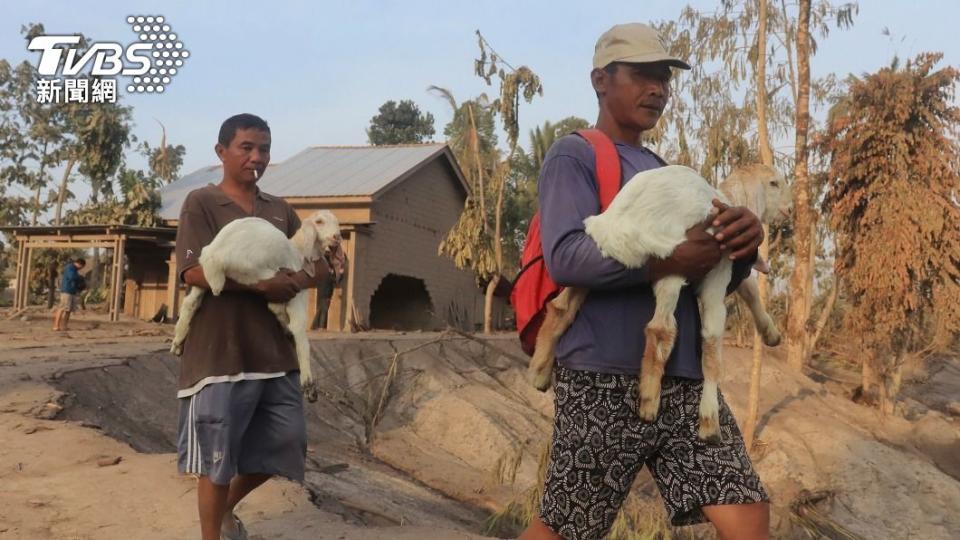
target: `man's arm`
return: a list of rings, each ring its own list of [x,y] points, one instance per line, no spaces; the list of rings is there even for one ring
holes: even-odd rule
[[[312,275],[304,269],[293,273],[292,277],[301,289],[312,288],[321,288],[326,286],[329,281],[335,281],[334,272],[331,266],[324,257],[315,262],[312,271]]]
[[[650,278],[647,268],[629,269],[614,259],[603,257],[596,243],[585,233],[583,221],[586,217],[597,214],[599,209],[598,192],[592,173],[579,159],[565,155],[554,155],[545,161],[540,177],[538,191],[544,260],[551,277],[558,285],[584,287],[594,289],[608,289],[626,287],[648,283]]]
[[[713,203],[718,212],[711,224],[717,229],[716,238],[721,244],[721,249],[727,249],[731,252],[729,256],[734,260],[731,280],[727,288],[728,295],[737,289],[742,281],[749,276],[752,268],[758,257],[758,248],[764,237],[762,225],[758,217],[745,207],[732,207],[724,204],[716,199]]]
[[[229,278],[225,282],[224,290],[231,291],[244,291],[253,292],[261,295],[269,302],[287,302],[303,289],[296,277],[298,273],[290,270],[281,270],[271,278],[259,282],[251,286],[241,284]],[[202,266],[196,265],[184,271],[183,276],[183,282],[189,285],[203,288],[209,290],[210,286],[205,277]]]

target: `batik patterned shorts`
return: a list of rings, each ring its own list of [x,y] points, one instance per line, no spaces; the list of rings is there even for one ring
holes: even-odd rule
[[[742,437],[728,406],[720,395],[720,418],[722,443],[712,446],[697,437],[702,381],[675,377],[664,377],[658,418],[652,423],[643,422],[636,413],[638,385],[636,377],[576,371],[558,367],[555,389],[555,426],[540,517],[545,524],[568,540],[601,539],[607,534],[641,467],[646,464],[656,482],[673,526],[705,522],[702,506],[725,504],[743,504],[769,500],[746,452]]]

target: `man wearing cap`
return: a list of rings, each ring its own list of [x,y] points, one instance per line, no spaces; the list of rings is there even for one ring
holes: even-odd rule
[[[666,259],[651,259],[645,267],[633,270],[601,255],[597,245],[585,234],[583,220],[599,211],[594,151],[584,139],[572,134],[559,139],[547,153],[539,180],[539,203],[544,258],[552,279],[560,285],[590,288],[591,292],[558,345],[555,391],[555,425],[540,514],[522,534],[520,540],[554,539],[581,540],[603,538],[608,532],[640,468],[647,465],[661,492],[671,523],[676,526],[712,521],[722,539],[768,539],[769,500],[752,466],[734,419],[721,395],[721,444],[712,446],[697,437],[698,411],[703,379],[700,357],[700,316],[694,287],[724,255],[735,259],[729,293],[748,275],[763,237],[759,219],[744,207],[728,207],[716,201],[712,224],[720,231],[713,237],[706,230],[711,221],[689,229],[686,240]],[[655,30],[643,23],[613,26],[597,40],[591,80],[600,105],[596,127],[614,141],[625,183],[637,173],[665,165],[660,158],[640,144],[640,134],[656,126],[670,95],[671,68],[690,69],[687,63],[668,54]],[[658,416],[651,424],[637,416],[637,377],[644,348],[644,328],[651,318],[656,304],[650,284],[667,275],[683,275],[690,284],[682,289],[677,309],[677,340],[666,367]]]

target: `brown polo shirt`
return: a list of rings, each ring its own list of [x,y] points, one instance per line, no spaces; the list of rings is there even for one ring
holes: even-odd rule
[[[189,389],[206,378],[229,376],[231,381],[238,378],[298,370],[298,365],[292,339],[287,336],[263,297],[253,292],[223,291],[217,297],[208,291],[193,318],[183,347],[179,383],[179,390]],[[178,276],[182,281],[183,271],[199,264],[200,253],[226,224],[236,219],[251,217],[216,185],[212,184],[189,193],[181,209],[176,241]],[[291,206],[282,199],[258,191],[252,216],[263,218],[291,237],[300,228],[300,220]]]

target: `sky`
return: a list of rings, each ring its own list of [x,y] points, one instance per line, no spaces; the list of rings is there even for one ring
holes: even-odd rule
[[[600,34],[616,23],[673,20],[688,3],[700,11],[715,11],[718,1],[635,0],[631,2],[591,1],[470,1],[390,0],[233,2],[221,1],[104,1],[2,0],[0,27],[0,56],[15,64],[25,59],[36,64],[40,55],[27,49],[19,27],[30,22],[43,22],[48,35],[82,33],[94,41],[134,42],[136,38],[125,18],[131,15],[163,16],[190,55],[162,94],[129,94],[122,90],[121,102],[134,108],[134,135],[156,146],[160,139],[159,119],[166,127],[168,143],[186,146],[183,174],[218,162],[213,150],[220,122],[239,111],[262,115],[272,127],[273,161],[278,163],[310,145],[367,145],[365,129],[381,104],[388,100],[411,99],[436,118],[436,140],[443,140],[443,126],[452,118],[448,103],[426,90],[431,84],[447,88],[461,101],[485,92],[492,96],[498,91],[473,74],[473,62],[479,51],[474,31],[479,29],[487,40],[512,66],[529,65],[541,78],[545,94],[520,107],[521,144],[527,145],[527,133],[536,125],[574,115],[594,121],[598,110],[589,79],[594,44]],[[946,53],[942,65],[960,65],[960,40],[951,29],[960,15],[960,0],[861,0],[853,28],[832,31],[812,60],[812,76],[871,72],[888,64],[895,54],[905,59],[927,50]],[[146,168],[145,160],[129,151],[127,160],[133,168]],[[881,34],[887,27],[894,38]]]

